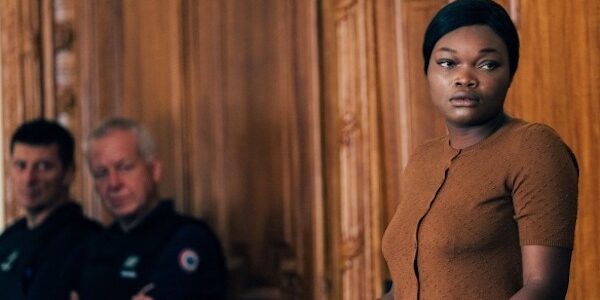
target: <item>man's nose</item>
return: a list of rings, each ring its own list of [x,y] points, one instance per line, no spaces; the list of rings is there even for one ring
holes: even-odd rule
[[[34,184],[36,183],[38,179],[38,175],[36,170],[34,169],[36,168],[28,167],[22,171],[22,175],[25,182],[29,185]]]
[[[109,174],[108,182],[109,188],[113,189],[117,189],[121,187],[122,181],[118,172],[116,171],[110,171]]]

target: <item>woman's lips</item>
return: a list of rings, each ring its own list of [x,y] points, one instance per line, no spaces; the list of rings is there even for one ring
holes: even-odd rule
[[[479,98],[475,95],[470,94],[466,93],[460,93],[450,98],[450,103],[455,107],[473,107],[477,106],[479,102]]]

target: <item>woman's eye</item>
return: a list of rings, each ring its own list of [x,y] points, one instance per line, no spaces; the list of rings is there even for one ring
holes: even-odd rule
[[[494,62],[485,62],[480,65],[480,69],[485,70],[492,70],[496,69],[499,65],[498,63]]]
[[[456,64],[453,61],[445,59],[437,61],[437,64],[443,68],[451,68]]]

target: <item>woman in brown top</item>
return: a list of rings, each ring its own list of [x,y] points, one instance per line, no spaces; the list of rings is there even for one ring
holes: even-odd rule
[[[384,235],[382,247],[395,285],[385,299],[562,299],[566,294],[576,215],[578,169],[575,157],[554,131],[546,125],[530,123],[510,117],[502,111],[506,94],[518,65],[519,43],[517,32],[509,16],[501,6],[491,1],[479,0],[457,0],[441,9],[431,22],[427,30],[423,47],[426,74],[433,103],[446,120],[448,136],[430,141],[415,150],[402,176],[402,195],[396,212]]]

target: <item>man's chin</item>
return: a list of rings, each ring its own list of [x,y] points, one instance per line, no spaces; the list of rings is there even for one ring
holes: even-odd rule
[[[27,213],[32,214],[36,214],[41,212],[47,209],[50,205],[45,203],[41,203],[38,201],[31,201],[27,200],[29,201],[22,201],[20,202],[21,206]]]
[[[128,210],[124,209],[113,209],[113,212],[114,218],[120,221],[125,221],[125,222],[134,220],[136,219],[138,215],[137,211]]]

